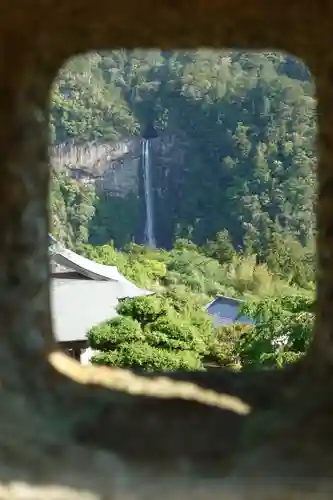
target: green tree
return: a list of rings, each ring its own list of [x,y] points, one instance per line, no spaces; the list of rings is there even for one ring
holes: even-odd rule
[[[233,261],[231,260],[235,255],[235,251],[230,238],[229,234],[227,230],[224,230],[217,233],[215,239],[212,241],[208,241],[205,246],[205,252],[208,256],[213,258],[217,260],[222,264]]]
[[[222,326],[215,329],[214,335],[209,345],[209,348],[207,356],[205,360],[207,364],[214,366],[221,366],[236,369],[241,369],[241,359],[239,347],[239,343],[242,336],[246,334],[251,327],[237,323],[229,326]]]
[[[160,245],[170,248],[176,237],[184,237],[200,245],[214,240],[216,234],[227,231],[235,249],[247,247],[260,258],[270,247],[273,233],[288,235],[307,249],[315,231],[313,207],[315,196],[315,170],[316,158],[315,139],[316,125],[314,85],[308,70],[299,59],[271,51],[259,53],[209,50],[163,52],[155,50],[116,50],[107,52],[95,52],[72,59],[60,72],[53,89],[51,108],[51,130],[55,145],[65,146],[72,141],[85,151],[92,144],[113,144],[139,135],[148,123],[153,123],[160,133],[159,146],[153,149],[153,181],[155,189],[155,224],[157,239]],[[119,249],[137,237],[137,231],[142,233],[143,204],[134,196],[109,199],[99,191],[92,203],[96,214],[80,227],[84,233],[78,238],[85,241],[87,231],[92,244],[102,244],[112,239]],[[58,204],[56,217],[61,221],[66,219],[64,211]],[[75,234],[69,238],[75,245],[76,229]],[[60,232],[59,223],[53,222]]]
[[[271,271],[275,274],[279,275],[288,282],[304,288],[313,287],[315,279],[314,272],[315,267],[314,252],[310,252],[309,248],[305,247],[295,238],[288,234],[278,233],[276,232],[272,234],[266,254],[264,257]]]
[[[90,346],[99,351],[93,358],[93,363],[147,370],[158,370],[167,371],[179,369],[186,370],[203,369],[203,358],[206,353],[208,336],[211,332],[201,333],[196,323],[181,315],[172,308],[171,304],[166,297],[140,297],[133,299],[127,299],[121,302],[118,308],[119,316],[91,329],[88,336]]]
[[[94,206],[95,192],[94,188],[77,182],[69,177],[68,172],[64,170],[52,171],[50,199],[51,217],[51,225],[54,236],[60,241],[71,248],[78,244],[87,242],[89,235],[89,224],[94,215],[95,210]]]
[[[241,309],[240,315],[246,315],[254,320],[255,326],[245,330],[237,343],[240,360],[243,367],[274,366],[280,366],[298,359],[305,353],[310,340],[313,324],[313,299],[303,296],[285,296],[277,298],[272,298],[249,302]]]

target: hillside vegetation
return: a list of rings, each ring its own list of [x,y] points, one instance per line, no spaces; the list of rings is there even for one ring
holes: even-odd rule
[[[123,274],[140,286],[154,291],[155,295],[122,301],[118,309],[119,316],[93,328],[89,334],[90,347],[100,352],[94,358],[94,362],[116,366],[138,368],[147,370],[204,369],[210,366],[227,366],[236,369],[249,369],[260,366],[282,366],[286,363],[296,361],[304,354],[310,339],[313,317],[314,285],[310,282],[304,288],[276,274],[265,264],[257,264],[256,254],[237,254],[229,242],[229,254],[216,242],[210,242],[205,246],[199,247],[189,240],[176,240],[172,251],[158,250],[129,243],[122,251],[117,251],[112,244],[101,246],[83,245],[76,248],[80,253],[100,263],[116,265]],[[254,320],[255,326],[233,325],[213,329],[212,318],[205,312],[205,307],[218,293],[245,299],[245,307],[239,311]],[[211,256],[212,247],[216,253],[218,247],[224,252],[222,262]]]
[[[274,52],[255,53],[205,50],[163,53],[159,51],[119,51],[92,53],[72,59],[61,71],[53,89],[51,105],[51,134],[54,145],[75,139],[80,145],[92,141],[120,141],[139,134],[150,124],[154,124],[162,139],[175,138],[175,150],[166,163],[156,162],[153,166],[154,174],[157,240],[160,246],[171,247],[175,237],[186,237],[201,245],[222,230],[227,230],[235,247],[242,247],[245,241],[253,246],[256,253],[265,259],[274,232],[294,238],[312,249],[315,226],[313,211],[315,188],[315,113],[314,84],[303,62],[289,56]],[[137,201],[131,196],[124,200],[107,198],[101,193],[94,193],[94,201],[85,199],[80,213],[71,214],[75,237],[95,243],[105,243],[113,239],[118,248],[133,240],[137,220]],[[76,194],[66,192],[64,201],[68,206]]]
[[[313,82],[303,62],[275,52],[258,53],[201,51],[162,53],[157,51],[122,51],[95,53],[73,59],[60,73],[52,95],[51,131],[53,143],[58,144],[73,140],[79,144],[91,141],[120,141],[140,134],[147,125],[153,123],[161,138],[176,137],[184,146],[182,161],[172,156],[167,165],[157,164],[154,178],[156,197],[156,231],[160,249],[153,249],[133,243],[137,206],[135,195],[121,199],[109,197],[92,187],[70,179],[66,168],[53,172],[50,201],[53,234],[66,245],[98,262],[116,265],[121,272],[138,285],[156,291],[155,296],[122,303],[119,308],[119,317],[95,328],[89,334],[90,345],[101,352],[95,358],[95,362],[150,370],[201,369],[214,365],[246,369],[266,365],[281,366],[302,356],[309,342],[313,316],[315,269],[314,247],[315,227],[313,208],[315,189],[315,107]],[[255,327],[236,326],[215,330],[203,308],[217,293],[246,299],[246,313],[256,321]]]

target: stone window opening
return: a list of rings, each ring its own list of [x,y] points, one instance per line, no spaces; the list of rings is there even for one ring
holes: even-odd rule
[[[105,0],[96,3],[89,0],[27,1],[6,2],[2,11],[0,37],[4,65],[1,74],[1,227],[0,266],[1,292],[0,313],[2,329],[0,380],[2,391],[0,447],[1,453],[0,489],[3,498],[20,499],[57,498],[65,500],[123,498],[250,498],[263,499],[275,494],[277,498],[328,498],[332,485],[331,409],[332,405],[331,377],[333,357],[333,150],[331,24],[333,14],[331,5],[309,4],[296,0],[274,4],[258,0],[248,4],[223,1],[201,2],[121,2],[114,6]],[[312,345],[305,359],[289,369],[248,375],[221,371],[156,377],[130,374],[124,371],[82,366],[55,350],[49,313],[48,222],[46,202],[48,194],[48,106],[49,90],[58,70],[68,57],[94,49],[133,46],[152,47],[228,47],[256,49],[271,47],[294,54],[306,61],[316,79],[318,102],[318,150],[317,251],[318,259],[316,320]]]

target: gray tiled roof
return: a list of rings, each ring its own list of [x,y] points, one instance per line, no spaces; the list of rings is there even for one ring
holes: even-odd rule
[[[141,289],[121,275],[115,266],[101,265],[64,248],[49,234],[51,268],[53,272],[50,287],[53,328],[56,339],[60,342],[65,342],[85,340],[87,332],[93,326],[115,316],[119,299],[128,298],[151,294],[152,292]]]
[[[78,272],[91,279],[98,280],[106,280],[127,281],[125,277],[121,275],[115,266],[109,266],[100,264],[90,260],[67,249],[61,248],[54,248],[51,257],[52,261],[59,266],[65,267]]]
[[[138,288],[133,285],[129,287],[127,284],[114,281],[101,281],[74,279],[65,279],[51,278],[51,300],[53,328],[56,340],[60,342],[65,342],[85,340],[87,333],[91,327],[117,315],[116,308],[118,304],[118,299],[134,297],[141,295],[146,295],[145,291]]]

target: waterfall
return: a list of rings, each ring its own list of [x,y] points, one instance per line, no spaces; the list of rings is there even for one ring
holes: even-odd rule
[[[143,176],[144,191],[146,212],[145,237],[145,243],[153,247],[157,246],[156,245],[155,241],[154,228],[154,222],[153,218],[154,214],[154,205],[152,185],[151,170],[150,145],[149,139],[142,139],[142,154]]]

